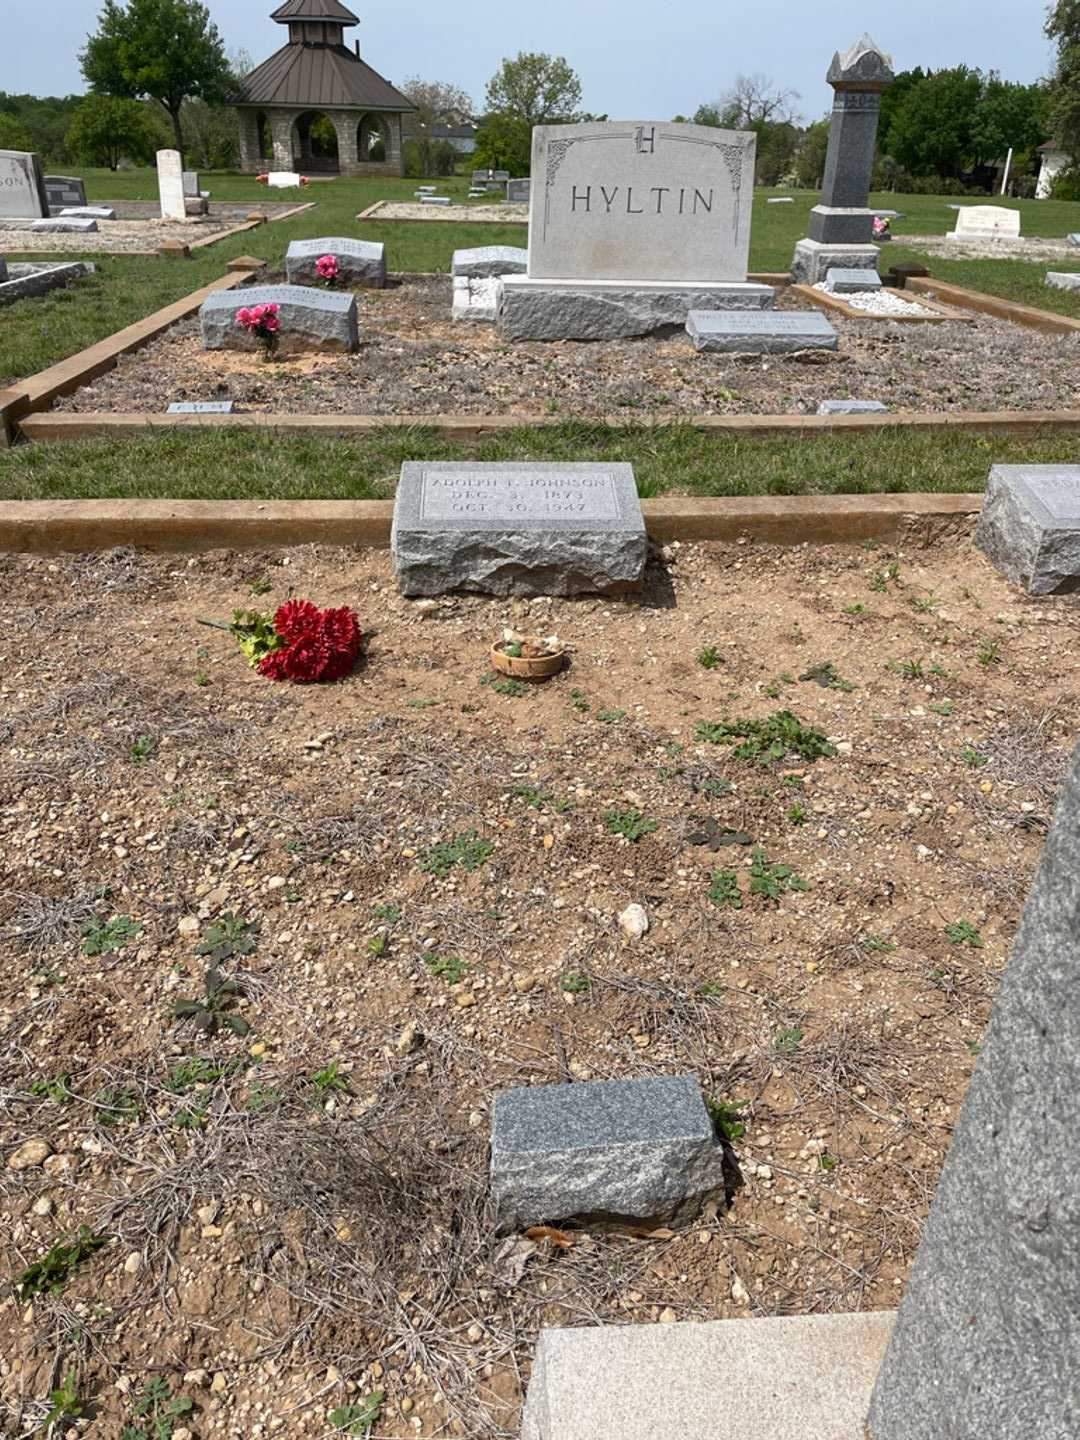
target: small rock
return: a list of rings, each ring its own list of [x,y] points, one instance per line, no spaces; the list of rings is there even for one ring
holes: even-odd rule
[[[45,1139],[31,1139],[24,1142],[10,1157],[8,1161],[8,1167],[13,1170],[19,1171],[41,1165],[52,1153],[52,1146]]]
[[[171,1434],[171,1440],[193,1440],[192,1432],[185,1427],[172,1429]]]
[[[54,1206],[52,1200],[46,1196],[41,1196],[33,1203],[32,1212],[35,1216],[42,1217],[46,1217],[52,1214]]]
[[[480,1326],[476,1324],[471,1324],[466,1333],[469,1340],[473,1343],[479,1342],[483,1337],[484,1332]]]
[[[733,1301],[737,1304],[741,1306],[749,1304],[749,1294],[740,1278],[736,1274],[731,1287],[731,1293]]]
[[[198,933],[200,928],[200,923],[198,917],[191,915],[184,915],[178,923],[178,930],[181,935],[190,936]]]
[[[677,1322],[678,1317],[676,1312],[672,1307],[667,1307],[660,1313],[659,1320],[660,1324],[672,1324]]]
[[[535,977],[529,974],[521,974],[515,976],[513,981],[515,989],[520,993],[525,994],[529,993],[535,986]]]
[[[277,890],[283,888],[287,882],[285,877],[281,876],[273,876],[267,881],[267,890]]]
[[[204,1368],[200,1368],[185,1373],[183,1379],[184,1384],[201,1388],[206,1386],[208,1379],[208,1373]]]
[[[650,924],[646,911],[640,904],[632,903],[619,915],[618,920],[620,928],[628,940],[639,940],[649,930]]]
[[[439,613],[440,607],[438,600],[428,598],[416,600],[412,607],[417,614],[424,618],[430,617]]]
[[[455,996],[455,1001],[459,1008],[470,1008],[475,1006],[477,1002],[476,996],[474,992],[470,990],[460,990]]]
[[[198,1208],[196,1212],[197,1217],[202,1225],[213,1225],[217,1218],[219,1208],[217,1203],[211,1203]]]
[[[125,1273],[129,1275],[134,1275],[138,1273],[142,1266],[142,1257],[141,1253],[136,1251],[129,1254],[124,1262],[123,1268]]]
[[[399,1054],[407,1054],[419,1047],[423,1040],[417,1021],[410,1021],[403,1029],[396,1043],[396,1049]]]
[[[224,1372],[217,1372],[213,1377],[210,1388],[212,1393],[219,1394],[224,1393],[227,1388],[227,1378]]]

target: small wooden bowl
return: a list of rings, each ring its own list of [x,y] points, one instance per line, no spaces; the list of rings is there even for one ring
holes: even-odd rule
[[[508,655],[502,647],[502,643],[491,646],[490,658],[493,668],[506,675],[523,680],[540,680],[548,678],[557,673],[563,668],[565,661],[565,649],[560,649],[556,653],[533,657],[515,657]],[[530,637],[525,637],[526,642],[531,641],[535,644],[542,643]]]

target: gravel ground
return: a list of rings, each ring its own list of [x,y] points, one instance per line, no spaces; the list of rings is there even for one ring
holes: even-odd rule
[[[923,236],[905,235],[897,237],[897,243],[935,257],[955,259],[1015,259],[1033,261],[1045,259],[1070,259],[1080,262],[1080,248],[1071,245],[1063,238],[1059,240],[1040,237],[1020,237],[1016,239],[952,241],[940,234]],[[883,248],[881,269],[888,270],[888,246]]]
[[[282,205],[212,205],[210,215],[181,222],[160,220],[158,205],[150,202],[101,202],[113,205],[118,217],[115,221],[98,221],[98,232],[86,234],[34,233],[26,229],[5,227],[0,223],[0,254],[57,253],[126,253],[156,250],[163,243],[174,241],[190,243],[242,223],[255,210],[273,217],[293,207]]]
[[[49,1392],[70,1374],[102,1440],[119,1440],[151,1378],[196,1407],[181,1423],[199,1437],[325,1437],[329,1410],[384,1394],[378,1436],[512,1436],[540,1325],[653,1322],[891,1308],[900,1295],[1050,815],[1080,703],[1080,598],[1028,600],[1003,583],[958,528],[895,553],[858,548],[678,547],[652,566],[643,603],[401,599],[384,553],[310,548],[266,555],[0,557],[6,608],[0,720],[0,1274],[14,1278],[84,1225],[106,1243],[78,1261],[56,1255],[55,1289],[0,1304],[0,1433],[43,1433]],[[712,1209],[687,1233],[556,1232],[493,1237],[485,1183],[492,1094],[511,1084],[692,1072],[707,1094],[739,1108],[734,1144],[744,1183],[728,1212]],[[291,592],[357,608],[369,636],[365,665],[333,687],[278,687],[248,669],[227,634],[195,623],[255,604],[271,609]],[[487,647],[507,623],[564,639],[572,668],[522,696],[485,685]],[[740,759],[700,723],[766,717],[783,707],[833,740],[825,758]],[[222,966],[240,989],[233,1011],[251,1030],[200,1035],[173,1007],[202,992],[212,924],[240,919]],[[624,941],[616,917],[632,901],[646,908],[650,930]],[[750,839],[772,875],[775,895],[750,890]],[[715,872],[728,872],[742,908],[714,904]]]
[[[368,208],[357,218],[385,220],[447,221],[475,223],[528,223],[529,208],[527,204],[500,202],[496,201],[478,205],[456,202],[448,206],[424,205],[419,203],[382,201]]]
[[[383,292],[358,292],[362,346],[354,356],[305,355],[265,364],[256,353],[202,351],[195,319],[179,325],[90,385],[57,402],[61,410],[163,412],[172,401],[232,398],[241,409],[266,412],[395,414],[482,413],[565,416],[814,413],[822,400],[837,398],[879,399],[897,411],[951,411],[1073,408],[1080,338],[1045,335],[982,315],[968,323],[915,326],[829,316],[841,336],[839,351],[790,356],[697,355],[683,333],[618,342],[502,343],[491,325],[452,324],[450,277],[412,277]],[[782,296],[781,309],[796,304]]]

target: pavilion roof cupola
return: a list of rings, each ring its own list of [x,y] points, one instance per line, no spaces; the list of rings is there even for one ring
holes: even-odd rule
[[[286,0],[272,14],[271,18],[289,28],[289,44],[308,46],[344,46],[344,28],[359,25],[359,19],[338,0]]]

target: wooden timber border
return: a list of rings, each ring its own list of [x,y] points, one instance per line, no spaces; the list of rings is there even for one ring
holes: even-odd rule
[[[82,552],[129,546],[164,552],[280,548],[308,544],[386,548],[390,543],[393,501],[201,501],[94,500],[0,501],[0,551],[44,554]],[[668,496],[641,502],[648,534],[657,542],[734,541],[745,538],[776,545],[829,544],[923,540],[971,523],[981,506],[981,494],[915,494],[705,498]]]
[[[917,303],[932,313],[924,314],[903,314],[874,312],[859,308],[849,303],[842,295],[817,290],[811,285],[797,283],[790,286],[790,292],[823,310],[835,312],[854,320],[885,321],[904,324],[918,324],[951,322],[972,324],[975,320],[972,316],[961,314],[922,295]],[[888,289],[885,293],[893,294],[899,293]]]
[[[908,277],[904,289],[922,296],[928,296],[949,304],[1010,321],[1024,327],[1052,334],[1080,335],[1080,319],[1062,315],[966,288],[928,276],[924,277]]]

